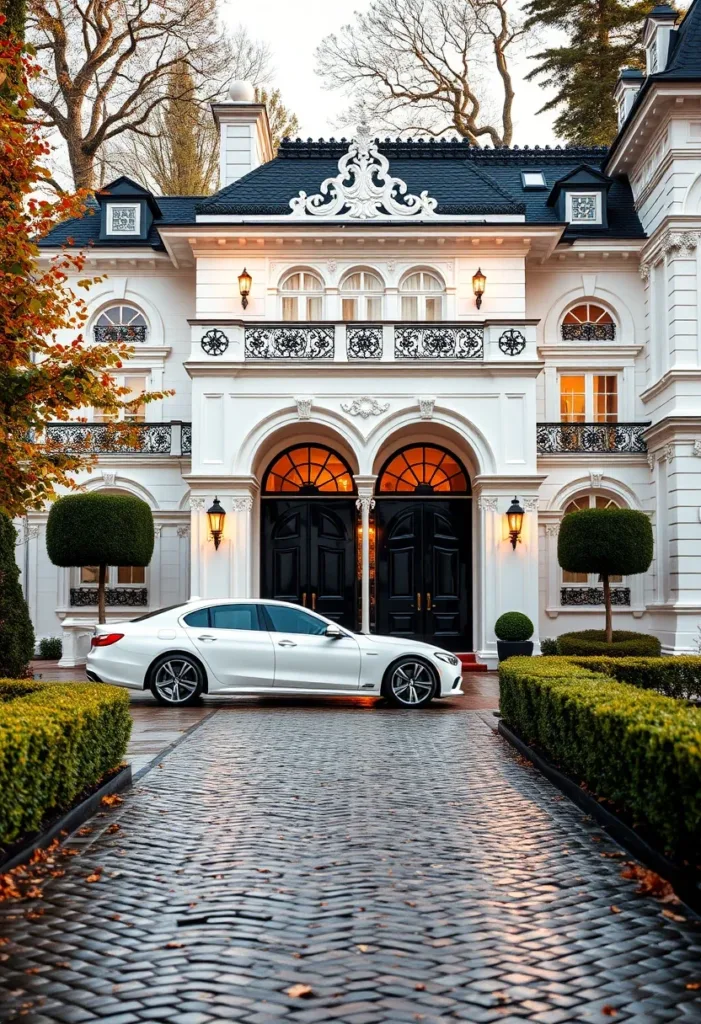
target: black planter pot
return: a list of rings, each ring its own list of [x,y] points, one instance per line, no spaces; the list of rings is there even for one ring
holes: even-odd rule
[[[498,659],[501,663],[511,657],[518,656],[532,656],[534,645],[532,641],[516,642],[497,640]]]

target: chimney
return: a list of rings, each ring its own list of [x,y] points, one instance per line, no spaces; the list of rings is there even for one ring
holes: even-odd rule
[[[212,104],[212,113],[219,130],[220,146],[220,189],[236,181],[273,157],[271,133],[265,104],[256,102],[254,88],[249,82],[233,81],[229,88],[227,100],[222,103]]]

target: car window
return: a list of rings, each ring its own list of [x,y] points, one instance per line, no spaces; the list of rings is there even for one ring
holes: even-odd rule
[[[192,612],[185,616],[183,621],[189,626],[194,627],[209,627],[209,608],[202,608]]]
[[[271,628],[275,632],[314,635],[323,635],[328,627],[326,622],[307,613],[300,609],[287,607],[279,605],[266,604],[265,608],[272,624]]]
[[[181,603],[176,605],[162,607],[134,618],[128,621],[135,622],[141,622],[176,609],[182,607]]]
[[[259,622],[257,606],[252,604],[233,604],[212,607],[209,609],[211,618],[211,628],[237,630],[252,630],[257,631],[261,629]]]

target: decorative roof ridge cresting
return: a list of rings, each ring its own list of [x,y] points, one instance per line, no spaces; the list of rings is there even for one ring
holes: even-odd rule
[[[389,174],[389,160],[379,152],[377,142],[371,139],[368,126],[360,123],[355,138],[338,163],[338,175],[325,179],[316,195],[309,196],[303,190],[289,202],[293,218],[317,217],[328,218],[341,216],[355,219],[428,218],[436,218],[437,200],[429,196],[426,190],[417,195],[407,193],[406,182]]]

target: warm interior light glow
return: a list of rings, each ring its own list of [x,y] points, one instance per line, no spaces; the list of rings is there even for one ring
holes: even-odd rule
[[[224,522],[226,513],[216,496],[214,502],[207,512],[211,534],[216,550],[219,547],[223,533]]]
[[[512,546],[515,549],[517,543],[520,539],[522,529],[524,514],[524,510],[519,503],[517,497],[515,496],[506,514],[509,528],[509,533]]]
[[[486,286],[486,277],[479,267],[477,271],[473,276],[472,280],[473,286],[473,290],[476,300],[476,305],[478,309],[481,308],[482,300]]]
[[[238,276],[239,289],[242,301],[242,305],[245,310],[247,306],[252,284],[252,278],[244,266],[243,272]]]

